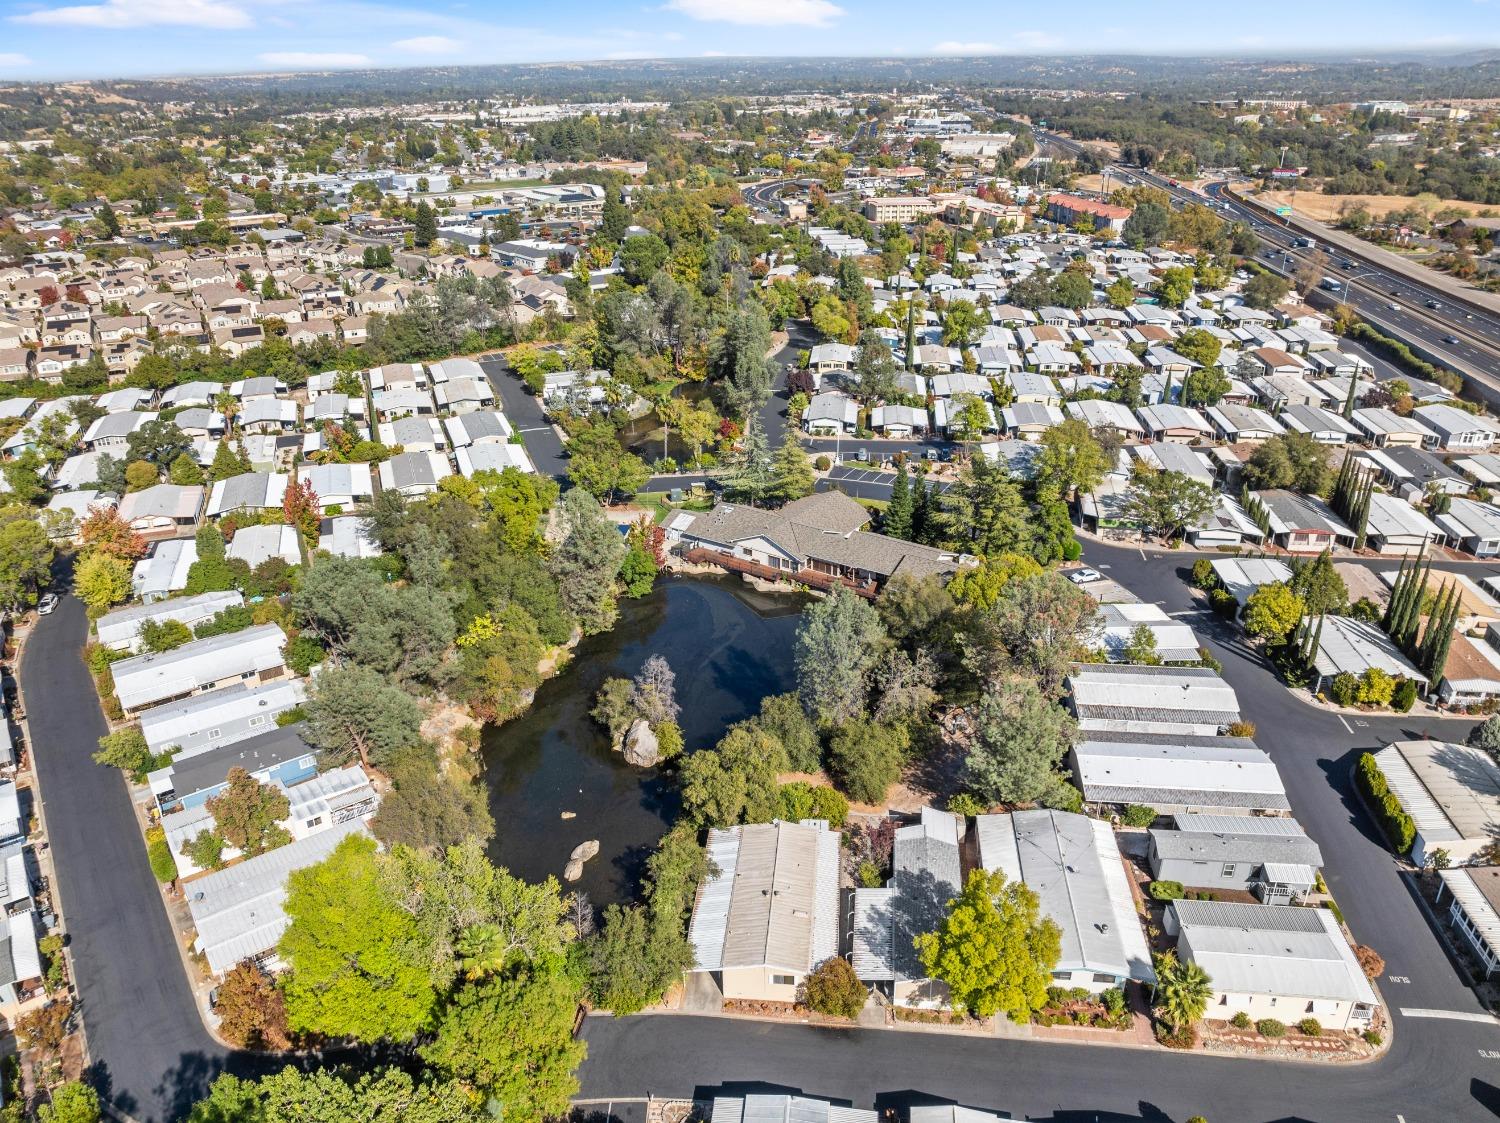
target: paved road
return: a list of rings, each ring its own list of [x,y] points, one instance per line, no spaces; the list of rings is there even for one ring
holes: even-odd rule
[[[1298,819],[1323,849],[1326,877],[1356,937],[1385,956],[1388,976],[1378,982],[1396,1025],[1392,1051],[1376,1064],[1341,1068],[1025,1042],[770,1025],[722,1019],[591,1019],[585,1029],[592,1051],[583,1071],[584,1096],[688,1095],[735,1081],[759,1081],[867,1105],[909,1091],[1031,1118],[1177,1120],[1202,1112],[1214,1121],[1474,1120],[1500,1118],[1500,1022],[1468,1020],[1483,1012],[1425,919],[1388,850],[1354,798],[1348,772],[1360,752],[1424,733],[1459,738],[1473,723],[1401,718],[1347,719],[1293,699],[1231,623],[1198,610],[1182,574],[1191,557],[1091,542],[1085,545],[1086,561],[1193,626],[1222,663],[1261,746],[1276,760]],[[1442,1011],[1445,1017],[1411,1017],[1404,1010]]]
[[[496,354],[481,360],[481,365],[500,400],[503,412],[522,437],[526,450],[538,472],[562,481],[567,476],[567,458],[555,430],[544,414],[539,400],[529,392],[501,355]]]
[[[108,1101],[142,1122],[175,1119],[201,1094],[230,1057],[203,1029],[148,862],[126,784],[118,771],[95,764],[90,757],[107,728],[79,652],[88,632],[83,604],[65,595],[55,613],[41,619],[25,648],[20,674],[33,751],[44,797],[58,893],[71,945],[96,1082]]]

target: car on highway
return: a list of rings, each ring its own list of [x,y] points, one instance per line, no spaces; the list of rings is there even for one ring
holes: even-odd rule
[[[40,615],[48,615],[54,612],[59,602],[58,596],[53,593],[48,593],[43,596],[38,604],[37,610]]]
[[[1438,310],[1441,306],[1438,300],[1430,299],[1425,302],[1425,306],[1429,309]]]
[[[934,448],[925,448],[922,453],[922,459],[935,462],[943,460],[943,454],[941,450]]]
[[[1076,570],[1068,571],[1067,576],[1069,580],[1078,585],[1085,584],[1104,579],[1100,572],[1091,568],[1081,568]]]
[[[1401,311],[1402,309],[1401,305],[1395,302],[1391,302],[1388,304],[1388,308],[1393,311]]]
[[[1398,288],[1389,290],[1390,295],[1395,296],[1401,295],[1401,290]]]
[[[1351,271],[1357,268],[1356,264],[1351,261],[1344,261],[1340,263],[1340,268]]]
[[[1448,345],[1459,345],[1461,341],[1458,337],[1450,334],[1443,337],[1443,342]]]

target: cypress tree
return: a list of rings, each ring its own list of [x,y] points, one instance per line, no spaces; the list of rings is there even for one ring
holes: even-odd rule
[[[1303,661],[1310,671],[1314,665],[1316,656],[1319,651],[1325,618],[1320,615]]]
[[[1443,676],[1452,642],[1454,630],[1461,606],[1461,599],[1455,582],[1450,604],[1442,619],[1437,622],[1440,629],[1437,633],[1425,668],[1430,686],[1435,688],[1440,682]],[[1429,631],[1434,621],[1429,620]]]
[[[1431,559],[1421,573],[1420,579],[1414,583],[1414,589],[1405,607],[1400,636],[1398,643],[1404,651],[1411,651],[1415,642],[1423,605],[1426,599],[1430,583]]]
[[[1357,377],[1351,377],[1349,389],[1344,404],[1342,414],[1346,420],[1350,418],[1355,404],[1356,396],[1356,390],[1358,382]]]
[[[892,537],[909,540],[912,536],[915,508],[910,479],[903,464],[898,469],[882,524],[883,533]]]
[[[930,540],[935,531],[931,490],[925,481],[919,478],[915,483],[915,501],[912,512],[910,526],[910,541],[930,544]]]
[[[1351,498],[1351,481],[1353,462],[1352,456],[1346,456],[1341,465],[1335,484],[1332,496],[1332,504],[1335,510],[1346,519],[1350,517],[1348,504]]]
[[[1402,597],[1407,576],[1407,558],[1403,554],[1397,576],[1392,586],[1392,590],[1380,622],[1382,629],[1390,634],[1393,628],[1396,611]]]
[[[1437,634],[1441,624],[1442,617],[1446,615],[1449,592],[1449,585],[1443,585],[1429,614],[1414,660],[1423,671],[1430,669],[1430,660],[1435,651]]]

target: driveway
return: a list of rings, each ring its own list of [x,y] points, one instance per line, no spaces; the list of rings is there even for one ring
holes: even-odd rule
[[[500,401],[502,410],[522,439],[527,452],[538,472],[562,481],[567,477],[567,461],[561,441],[545,415],[538,399],[530,393],[502,356],[496,353],[479,361]]]
[[[58,897],[70,940],[95,1080],[103,1096],[118,1109],[143,1122],[175,1119],[203,1093],[231,1056],[203,1028],[147,858],[126,782],[117,770],[93,763],[91,756],[107,727],[80,654],[88,629],[83,603],[65,595],[54,613],[41,619],[26,644],[19,674],[35,762],[45,802]]]

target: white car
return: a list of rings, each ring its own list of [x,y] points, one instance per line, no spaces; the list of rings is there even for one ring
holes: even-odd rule
[[[52,613],[56,608],[59,602],[58,596],[53,593],[48,593],[41,598],[38,604],[37,610],[39,615],[47,615]]]
[[[1103,575],[1092,568],[1081,568],[1067,572],[1068,579],[1076,584],[1082,585],[1103,579]]]

